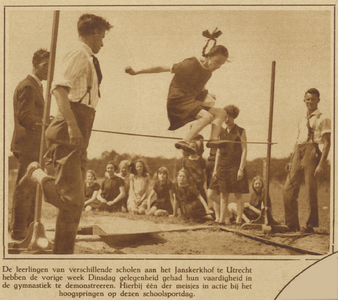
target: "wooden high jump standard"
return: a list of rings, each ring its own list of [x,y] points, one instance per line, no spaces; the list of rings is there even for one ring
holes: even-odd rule
[[[271,81],[270,96],[269,118],[268,135],[267,154],[266,163],[266,171],[265,169],[266,179],[265,186],[266,186],[264,198],[264,207],[259,218],[254,220],[250,223],[243,224],[240,229],[256,229],[261,230],[265,233],[276,232],[288,232],[289,228],[284,225],[274,225],[270,224],[270,221],[267,216],[267,200],[269,196],[269,188],[270,168],[271,154],[272,136],[273,114],[274,97],[275,77],[276,62],[274,60],[272,63]]]

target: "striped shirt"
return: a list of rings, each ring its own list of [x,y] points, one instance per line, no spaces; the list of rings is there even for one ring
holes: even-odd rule
[[[63,59],[60,71],[53,82],[51,93],[56,87],[61,86],[67,88],[69,100],[73,102],[77,102],[85,95],[81,102],[91,107],[96,108],[99,99],[98,92],[98,80],[93,62],[92,54],[93,55],[91,48],[83,42],[79,42],[78,46],[75,49],[68,52]],[[92,86],[90,92],[86,94],[88,86]],[[91,82],[88,82],[91,76]]]

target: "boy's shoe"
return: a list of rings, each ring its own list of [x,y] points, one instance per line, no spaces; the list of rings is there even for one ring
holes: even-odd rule
[[[27,232],[16,232],[12,231],[11,234],[12,241],[13,240],[20,241],[24,239],[25,239]]]
[[[227,143],[226,141],[222,140],[214,139],[216,140],[211,140],[207,142],[206,146],[207,148],[211,148],[223,146]]]
[[[304,227],[299,231],[302,233],[306,233],[313,234],[314,232],[314,231],[313,227]]]
[[[271,225],[278,225],[276,226],[281,225],[281,223],[273,219],[272,218],[270,226]]]
[[[195,149],[190,146],[187,142],[183,141],[178,141],[180,142],[175,143],[175,147],[178,149],[181,149],[188,152],[190,154],[194,154],[196,153]]]

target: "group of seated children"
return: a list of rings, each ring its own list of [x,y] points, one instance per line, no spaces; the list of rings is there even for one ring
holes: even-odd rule
[[[141,160],[137,160],[134,164],[125,159],[119,163],[119,171],[111,160],[106,167],[105,179],[100,186],[96,181],[96,175],[94,171],[88,170],[86,175],[85,194],[87,199],[85,202],[85,210],[89,211],[93,209],[101,211],[116,212],[128,212],[134,214],[142,214],[158,216],[170,216],[175,217],[179,215],[179,211],[184,217],[196,220],[214,220],[214,211],[208,205],[208,201],[205,190],[206,186],[205,170],[206,164],[203,158],[199,155],[203,146],[203,142],[197,141],[191,142],[191,147],[195,148],[197,154],[188,154],[184,153],[183,168],[179,170],[176,180],[173,183],[169,178],[169,173],[167,167],[160,167],[156,173],[156,178],[152,188],[150,188],[151,181],[145,163]],[[243,221],[247,223],[258,218],[264,205],[264,195],[263,180],[260,176],[256,176],[252,182],[252,186],[253,190],[250,202],[244,204],[244,209],[242,217]],[[228,209],[233,215],[229,222],[236,220],[237,208],[237,203],[230,203]],[[268,200],[268,212],[271,222],[278,223],[272,219],[270,197]]]
[[[120,174],[112,161],[108,162],[106,169],[106,177],[100,186],[96,181],[96,173],[92,170],[88,170],[86,175],[85,194],[87,199],[85,202],[85,210],[89,211],[93,209],[101,211],[115,212],[119,211],[137,214],[144,214],[158,216],[178,216],[178,207],[184,217],[197,219],[202,218],[211,218],[212,210],[209,209],[206,202],[193,182],[185,169],[181,169],[178,173],[177,181],[173,183],[169,180],[169,174],[168,169],[164,167],[160,167],[156,174],[156,179],[152,189],[149,188],[150,182],[150,177],[144,162],[138,159],[134,164],[127,161],[122,161],[119,166],[120,168]]]

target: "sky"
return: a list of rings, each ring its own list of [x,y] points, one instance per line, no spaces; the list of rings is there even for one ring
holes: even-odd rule
[[[62,58],[78,39],[76,26],[78,18],[84,13],[94,13],[107,19],[114,27],[105,35],[104,46],[98,54],[103,76],[101,87],[101,99],[97,109],[93,129],[100,130],[180,138],[186,134],[189,125],[175,131],[168,131],[169,123],[166,110],[166,101],[169,85],[173,75],[169,73],[130,76],[123,71],[128,66],[138,69],[156,66],[170,66],[192,56],[200,57],[206,39],[201,35],[204,30],[213,31],[216,27],[224,33],[218,38],[218,44],[226,46],[229,52],[229,61],[213,74],[206,87],[217,97],[217,107],[233,104],[241,108],[236,122],[239,126],[246,128],[248,142],[267,142],[268,132],[272,61],[276,62],[272,136],[272,157],[281,158],[289,156],[295,143],[297,123],[307,110],[303,101],[305,91],[315,86],[321,93],[320,109],[332,117],[334,93],[334,35],[333,31],[334,21],[332,7],[322,6],[206,6],[200,7],[122,6],[92,7],[60,7],[60,19],[56,55],[56,73]],[[31,72],[33,53],[40,48],[50,49],[54,8],[40,7],[23,8],[7,7],[5,11],[5,117],[6,151],[10,156],[9,147],[13,129],[13,93],[17,84]],[[93,131],[88,149],[88,158],[99,158],[104,150],[146,156],[181,157],[181,152],[174,147],[175,140],[140,137],[103,133]],[[248,144],[248,160],[267,156],[267,145]],[[206,140],[209,136],[210,130],[210,125],[201,132]],[[56,111],[55,101],[52,97],[52,116]]]

